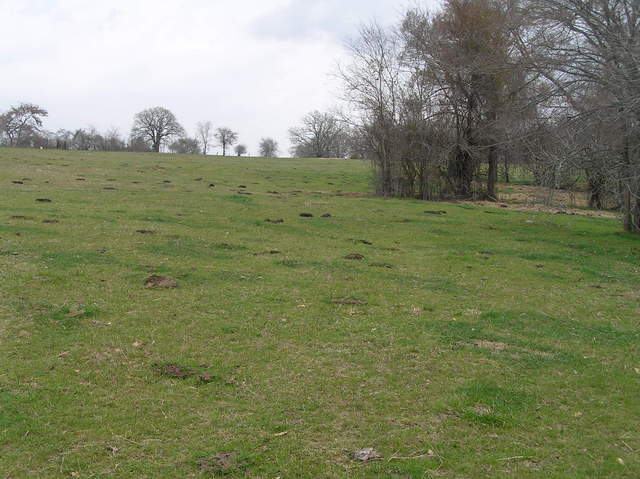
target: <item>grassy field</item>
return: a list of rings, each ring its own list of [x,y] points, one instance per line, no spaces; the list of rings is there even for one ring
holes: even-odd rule
[[[0,478],[395,478],[640,478],[640,238],[624,234],[615,219],[529,213],[457,203],[439,204],[368,197],[368,164],[359,161],[237,159],[0,149]],[[175,280],[177,288],[144,288],[151,274]],[[383,459],[367,462],[353,460],[351,452],[373,447]]]

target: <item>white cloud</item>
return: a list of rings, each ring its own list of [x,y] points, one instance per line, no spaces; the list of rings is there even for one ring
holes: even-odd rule
[[[229,126],[239,131],[241,140],[255,154],[260,136],[273,136],[280,142],[282,153],[287,149],[286,133],[308,110],[329,108],[335,101],[336,84],[328,75],[343,52],[342,42],[349,33],[355,33],[359,24],[376,18],[383,23],[393,23],[399,15],[398,2],[393,0],[243,0],[111,0],[105,3],[80,0],[0,0],[3,22],[0,32],[0,66],[3,72],[3,87],[0,91],[0,110],[21,101],[39,103],[51,112],[45,127],[50,129],[82,127],[91,124],[102,130],[114,126],[127,135],[134,114],[143,108],[159,105],[172,109],[186,128],[192,132],[197,121],[210,120],[219,126]]]

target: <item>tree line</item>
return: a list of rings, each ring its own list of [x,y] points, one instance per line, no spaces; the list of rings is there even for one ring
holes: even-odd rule
[[[344,119],[352,130],[355,147],[374,160],[377,193],[384,196],[415,197],[429,200],[455,198],[496,200],[498,179],[507,180],[514,168],[527,170],[540,185],[558,188],[585,181],[591,206],[621,208],[626,230],[640,233],[640,2],[633,0],[444,0],[442,8],[434,13],[418,7],[407,10],[398,24],[388,29],[373,23],[362,28],[357,38],[349,44],[349,60],[339,68],[348,109]]]
[[[51,148],[69,150],[108,151],[159,152],[165,149],[173,153],[184,154],[209,154],[211,146],[221,146],[224,157],[232,147],[237,157],[247,154],[247,146],[238,142],[239,136],[237,132],[228,127],[215,128],[210,121],[201,122],[197,124],[195,137],[189,137],[185,130],[171,111],[162,107],[155,107],[143,110],[135,115],[129,138],[123,138],[117,129],[113,128],[102,133],[93,127],[71,130],[61,129],[55,132],[46,131],[43,127],[44,121],[48,116],[48,111],[40,106],[29,103],[21,103],[0,115],[0,145],[12,147]],[[260,156],[275,157],[278,153],[278,144],[273,138],[262,138],[259,145]]]

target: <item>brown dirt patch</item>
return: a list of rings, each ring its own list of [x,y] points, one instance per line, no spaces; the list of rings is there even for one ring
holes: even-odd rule
[[[302,213],[298,216],[305,218],[312,218],[314,215],[310,213]]]
[[[281,254],[281,252],[277,250],[269,250],[271,251],[267,251],[256,253],[254,253],[254,256],[261,256],[274,255]]]
[[[171,363],[167,364],[155,364],[154,368],[160,375],[172,378],[179,379],[185,379],[193,376],[198,373],[194,369],[183,366],[176,364]]]
[[[239,462],[236,454],[224,453],[215,454],[217,455],[199,459],[197,463],[201,471],[205,473],[210,473],[223,475],[227,475],[235,472],[239,472],[245,465]]]
[[[142,230],[136,230],[137,233],[145,235],[151,235],[155,234],[155,232],[150,230],[140,229]]]
[[[178,285],[176,281],[166,277],[155,275],[153,275],[146,279],[144,285],[146,289],[166,289],[177,288]]]
[[[266,220],[265,218],[265,222],[273,224],[279,224],[284,223],[284,220],[282,219],[275,219],[275,220],[267,218]]]
[[[353,253],[345,256],[344,259],[353,260],[363,260],[366,258],[361,254]]]
[[[47,224],[56,224],[60,223],[60,221],[55,219],[45,219],[41,222]]]
[[[423,212],[426,214],[435,215],[446,215],[447,213],[446,211],[442,210],[428,210]]]
[[[47,198],[38,198],[37,200],[36,198],[36,202],[45,203],[52,203],[52,200]]]

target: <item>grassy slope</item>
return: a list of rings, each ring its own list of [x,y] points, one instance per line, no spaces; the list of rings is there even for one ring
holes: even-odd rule
[[[231,159],[75,152],[0,150],[0,477],[165,478],[175,477],[330,478],[624,478],[640,477],[640,444],[639,239],[624,234],[614,220],[487,210],[462,204],[438,204],[336,195],[335,190],[366,192],[368,165],[357,161]],[[152,365],[171,362],[215,375],[210,384],[200,384],[196,377],[180,380],[160,376]],[[201,472],[197,460],[221,452],[236,453],[235,466],[223,471]],[[176,290],[145,290],[142,281],[153,272],[177,279]],[[373,446],[386,460],[364,464],[353,463],[347,452]],[[366,305],[334,305],[330,299],[349,297],[367,301]],[[366,260],[344,260],[348,253],[361,253]],[[264,218],[284,218],[284,224],[265,224]],[[274,249],[283,254],[258,256],[253,253]],[[447,210],[447,215],[424,214],[427,209]],[[135,233],[139,229],[154,230],[154,236]],[[254,195],[238,195],[242,184]],[[301,212],[313,213],[315,218],[299,218]],[[10,183],[28,176],[23,185]]]

